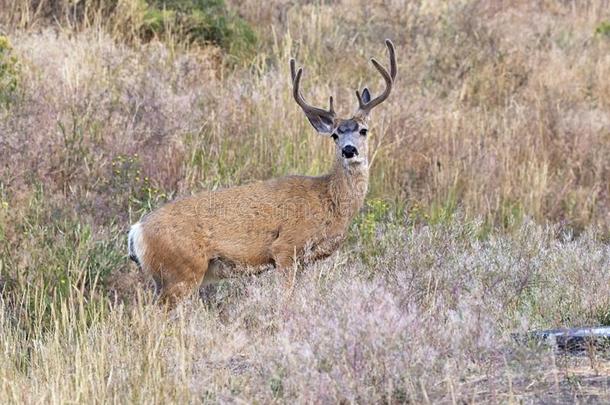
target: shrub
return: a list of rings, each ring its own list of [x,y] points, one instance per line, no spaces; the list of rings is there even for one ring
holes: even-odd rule
[[[57,0],[42,2],[24,0],[14,4],[3,16],[0,12],[0,24],[14,25],[24,28],[40,25],[54,25],[67,26],[74,30],[82,31],[98,25],[119,41],[129,43],[141,41],[147,42],[154,38],[188,44],[213,44],[222,48],[230,54],[239,58],[252,55],[257,41],[256,33],[247,22],[230,10],[224,0],[95,0],[84,2],[65,0]],[[27,13],[28,9],[37,9],[36,13]]]
[[[596,34],[605,36],[610,38],[610,21],[602,21],[596,28],[595,32]]]
[[[237,56],[242,56],[252,52],[257,41],[256,35],[250,26],[245,21],[228,10],[224,0],[152,0],[146,11],[142,28],[142,35],[145,39],[154,36],[163,36],[175,32],[183,39],[190,43],[212,43],[222,47],[230,53]]]
[[[0,106],[6,106],[12,102],[17,94],[19,73],[19,68],[18,59],[13,54],[11,45],[7,36],[0,35]]]

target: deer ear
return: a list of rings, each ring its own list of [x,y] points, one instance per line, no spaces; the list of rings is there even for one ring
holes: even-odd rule
[[[362,100],[365,104],[366,103],[370,102],[371,98],[371,95],[369,90],[366,86],[363,90],[362,95]]]
[[[311,114],[306,114],[307,117],[312,126],[315,128],[318,133],[324,134],[328,134],[332,133],[333,126],[333,122],[330,118],[313,113]]]

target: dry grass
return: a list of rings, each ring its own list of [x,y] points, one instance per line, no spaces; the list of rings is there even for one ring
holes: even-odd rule
[[[194,300],[168,315],[144,297],[132,304],[107,306],[106,302],[88,298],[74,287],[45,319],[40,307],[26,308],[27,299],[0,304],[2,335],[0,349],[6,355],[1,377],[0,398],[11,401],[99,402],[113,401],[195,402],[201,400],[228,402],[370,402],[508,401],[513,400],[595,398],[606,401],[610,395],[604,354],[590,353],[588,357],[574,359],[559,357],[542,347],[517,345],[510,335],[541,326],[596,323],[607,312],[610,293],[610,248],[589,232],[574,241],[558,241],[556,229],[526,225],[511,236],[492,236],[486,241],[479,241],[472,235],[481,230],[475,225],[463,226],[460,221],[407,231],[398,227],[382,228],[384,253],[370,256],[366,265],[356,254],[368,248],[357,242],[334,259],[311,266],[298,277],[293,292],[285,291],[274,273],[232,280],[202,292],[204,300]],[[143,293],[142,287],[128,278],[129,286]],[[27,324],[34,318],[41,324]]]
[[[1,93],[0,132],[0,349],[4,356],[0,372],[0,402],[145,402],[289,402],[412,402],[609,400],[606,354],[592,353],[577,359],[557,357],[551,350],[516,345],[510,334],[540,328],[610,322],[610,52],[610,37],[595,31],[610,15],[606,2],[531,2],[347,1],[331,5],[305,2],[233,0],[229,3],[259,32],[259,52],[253,57],[231,55],[213,46],[192,46],[171,37],[144,43],[137,36],[138,1],[88,2],[92,7],[69,14],[71,3],[60,0],[0,2],[0,32],[8,34],[17,63],[17,92]],[[379,92],[380,80],[367,61],[369,56],[383,57],[383,38],[392,37],[398,49],[399,79],[391,98],[374,114],[371,132],[374,153],[368,206],[351,228],[349,241],[333,259],[299,270],[294,291],[284,291],[273,273],[227,281],[169,315],[151,304],[146,282],[125,260],[125,229],[139,216],[176,195],[290,173],[319,174],[330,166],[331,144],[315,135],[291,98],[286,60],[293,55],[306,67],[304,89],[309,99],[322,103],[330,93],[336,96],[339,112],[348,115],[357,104],[352,90],[367,84]],[[113,3],[124,8],[108,15]]]

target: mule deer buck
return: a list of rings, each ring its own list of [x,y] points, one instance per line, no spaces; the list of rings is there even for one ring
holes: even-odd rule
[[[344,239],[350,222],[362,206],[367,189],[369,176],[367,138],[369,113],[390,95],[397,71],[394,46],[390,40],[386,40],[389,56],[390,68],[389,72],[373,58],[371,62],[385,80],[385,90],[373,99],[369,90],[356,91],[359,107],[350,119],[341,119],[336,116],[331,96],[329,110],[311,106],[304,99],[299,89],[303,72],[302,68],[296,69],[294,59],[290,60],[294,99],[316,130],[335,142],[335,163],[330,173],[319,177],[289,176],[213,191],[207,191],[171,202],[148,214],[130,228],[128,240],[129,257],[144,270],[151,273],[162,301],[171,305],[195,290],[206,277],[206,281],[218,266],[228,266],[244,272],[271,265],[280,270],[291,267],[295,261],[306,262],[326,257],[333,253]]]

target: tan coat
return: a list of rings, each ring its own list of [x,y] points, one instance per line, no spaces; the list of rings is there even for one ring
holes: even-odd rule
[[[368,182],[368,168],[364,166],[356,169],[346,168],[338,161],[330,174],[318,177],[291,176],[198,194],[171,202],[145,216],[132,230],[134,256],[142,267],[151,274],[162,292],[162,299],[183,296],[200,284],[210,264],[218,261],[225,265],[235,266],[237,271],[257,271],[257,267],[269,265],[284,269],[293,265],[294,260],[307,262],[326,257],[333,253],[344,239],[349,224],[363,204]]]

